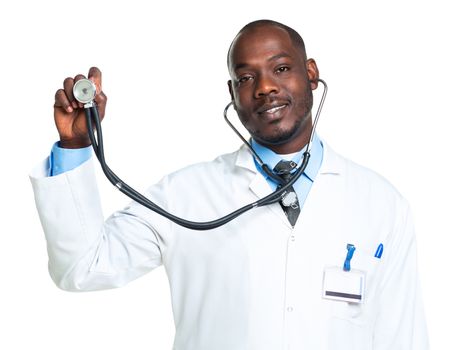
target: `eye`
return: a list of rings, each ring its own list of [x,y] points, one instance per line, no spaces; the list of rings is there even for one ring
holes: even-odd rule
[[[278,73],[282,73],[290,70],[290,67],[286,66],[281,66],[277,68],[276,71]]]
[[[242,84],[250,80],[251,78],[252,80],[252,76],[248,75],[244,75],[246,76],[243,76],[237,79],[237,82],[238,84]]]

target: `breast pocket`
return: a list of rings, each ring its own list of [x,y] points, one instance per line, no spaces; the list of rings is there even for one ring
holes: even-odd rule
[[[377,287],[380,264],[381,260],[376,258],[371,255],[365,254],[361,249],[357,249],[354,256],[351,261],[351,270],[359,270],[363,272],[365,277],[364,288],[361,303],[355,303],[343,301],[330,300],[326,300],[330,319],[347,321],[351,324],[360,326],[366,324],[371,319],[374,302],[377,291]]]

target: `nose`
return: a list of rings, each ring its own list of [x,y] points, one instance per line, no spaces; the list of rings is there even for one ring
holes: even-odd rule
[[[279,91],[279,87],[276,81],[273,76],[263,74],[256,77],[256,81],[255,92],[254,91],[255,98],[260,98],[268,95],[274,93],[278,93]]]

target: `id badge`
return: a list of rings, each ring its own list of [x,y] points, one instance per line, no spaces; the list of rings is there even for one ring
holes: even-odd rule
[[[347,302],[352,303],[363,303],[365,288],[365,283],[366,275],[364,271],[353,269],[349,271],[344,271],[341,267],[333,266],[329,266],[324,269],[323,281],[322,298]]]

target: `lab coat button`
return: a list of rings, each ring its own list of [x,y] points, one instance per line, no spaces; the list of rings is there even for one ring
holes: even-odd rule
[[[290,236],[291,241],[295,241],[295,236],[293,235]]]
[[[293,310],[293,307],[289,306],[288,308],[287,306],[287,311],[290,312],[294,311]]]

